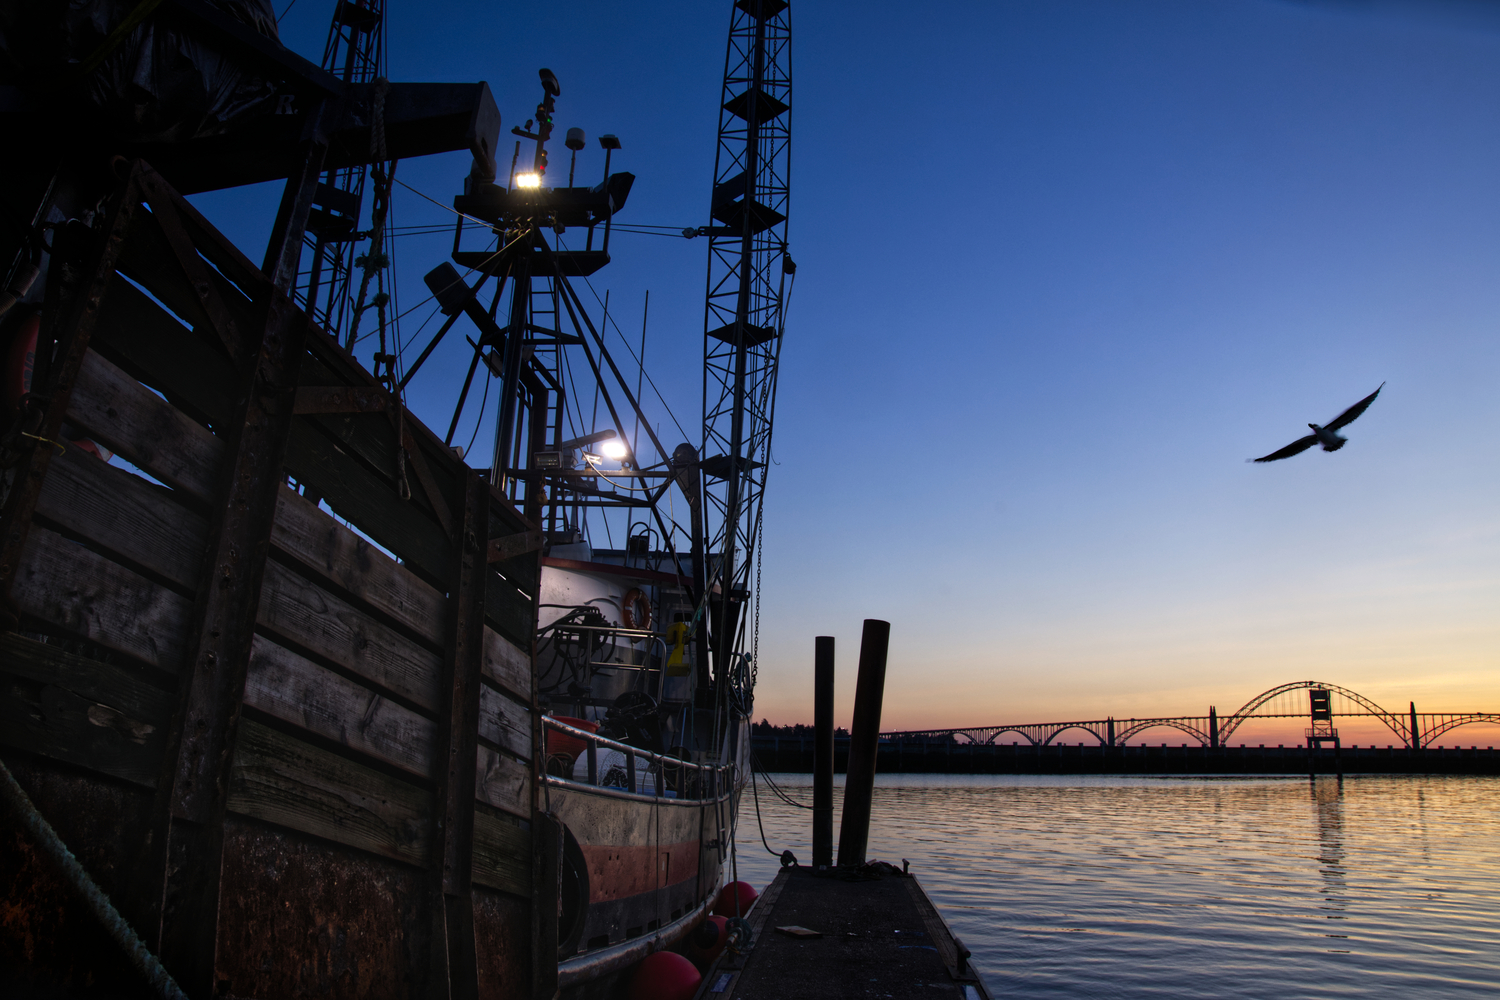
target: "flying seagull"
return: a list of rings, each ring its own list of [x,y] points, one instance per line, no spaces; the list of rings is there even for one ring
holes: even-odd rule
[[[1270,462],[1291,457],[1317,444],[1321,444],[1324,450],[1330,452],[1337,451],[1346,443],[1346,439],[1335,432],[1350,424],[1362,414],[1378,396],[1384,383],[1375,391],[1349,408],[1325,426],[1309,423],[1312,433],[1268,455],[1250,461],[1258,463]]]

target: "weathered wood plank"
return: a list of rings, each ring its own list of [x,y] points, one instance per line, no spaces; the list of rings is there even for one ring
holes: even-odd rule
[[[118,271],[146,289],[177,316],[192,326],[209,326],[209,318],[189,285],[156,219],[148,212],[142,211],[133,219],[128,238],[130,252],[118,264]]]
[[[279,638],[323,656],[349,670],[429,710],[437,709],[441,679],[441,657],[356,609],[275,562],[267,562],[257,622]]]
[[[0,666],[0,743],[117,777],[148,788],[155,786],[164,746],[163,727],[153,725],[82,697],[57,685],[12,675],[6,666]]]
[[[133,718],[159,727],[168,721],[175,703],[175,696],[140,679],[121,667],[65,651],[53,645],[12,633],[2,633],[0,637],[0,663],[6,671],[16,676],[58,685],[91,701],[101,703]]]
[[[39,525],[33,527],[18,570],[12,592],[21,611],[58,626],[79,637],[128,654],[174,673],[180,669],[192,605],[191,601]]]
[[[523,515],[499,489],[492,485],[490,489],[490,537],[498,537],[528,530],[537,527],[526,520]]]
[[[390,412],[391,402],[389,394],[381,387],[327,386],[316,386],[303,384],[296,390],[294,412],[301,415],[316,414],[383,413]]]
[[[38,501],[38,514],[151,571],[190,590],[196,587],[204,552],[206,521],[201,515],[175,502],[168,491],[124,470],[115,468],[74,446],[54,460]]]
[[[486,619],[495,629],[515,643],[529,646],[536,619],[536,611],[532,597],[518,589],[513,583],[490,571],[486,588]]]
[[[447,608],[443,594],[292,490],[282,488],[271,543],[322,578],[390,616],[440,647]]]
[[[494,563],[507,562],[525,554],[537,551],[543,547],[544,540],[542,532],[538,530],[528,530],[489,539],[487,562]]]
[[[412,504],[401,500],[390,482],[376,475],[313,425],[308,417],[295,417],[289,439],[286,463],[288,472],[300,482],[308,484],[323,496],[329,507],[392,552],[434,580],[446,580],[452,559],[449,541],[438,524]]]
[[[488,537],[492,540],[540,530],[539,524],[528,521],[520,510],[492,484],[490,495]],[[522,555],[491,564],[494,569],[529,593],[535,592],[540,570],[540,552],[530,551]]]
[[[484,633],[484,647],[482,669],[484,676],[523,701],[529,700],[532,686],[532,667],[529,653],[491,628],[486,626]]]
[[[176,202],[179,221],[188,233],[198,251],[240,289],[243,294],[252,298],[257,297],[272,284],[270,278],[255,264],[228,238],[214,227],[190,201],[180,198]]]
[[[388,412],[383,420],[351,415],[320,417],[319,425],[394,487],[396,475],[395,426]],[[425,458],[434,489],[446,500],[450,512],[458,508],[465,473],[462,461],[408,411],[403,422],[406,433],[414,439],[409,443]],[[356,365],[352,370],[341,364],[332,364],[314,347],[302,365],[299,379],[300,385],[312,387],[351,384],[353,390],[379,390],[371,375]],[[438,516],[429,496],[410,483],[414,492],[411,502],[431,516]],[[415,471],[409,462],[409,477]]]
[[[526,593],[536,593],[540,566],[538,550],[542,548],[542,534],[535,525],[531,525],[503,498],[497,499],[492,492],[488,530],[491,567]]]
[[[522,757],[529,757],[531,750],[531,719],[529,706],[520,703],[486,684],[481,686],[480,700],[479,733],[481,737]]]
[[[258,635],[253,642],[245,693],[245,704],[348,747],[397,766],[423,778],[430,778],[436,727],[433,722]]]
[[[473,845],[473,879],[476,883],[529,898],[531,892],[531,835],[529,829],[524,829],[520,820],[508,815],[497,816],[483,811],[476,811],[474,818]]]
[[[229,810],[415,865],[425,865],[428,853],[428,833],[432,805],[431,793],[295,739],[246,718],[240,724],[230,779],[228,803]]]
[[[93,350],[87,353],[69,406],[68,419],[157,479],[196,498],[207,501],[217,492],[219,471],[223,461],[224,445],[213,433],[178,410]]]
[[[489,805],[529,820],[531,812],[529,767],[512,757],[481,745],[478,749],[476,781],[476,798]]]
[[[202,260],[192,249],[190,240],[184,240],[184,249],[191,254],[186,263],[199,274],[189,275],[156,214],[141,212],[136,217],[129,236],[130,252],[121,256],[117,269],[146,289],[178,316],[194,326],[207,330],[216,329],[211,313],[218,308],[205,308],[205,303],[216,301],[241,330],[258,330],[253,304],[239,288]],[[167,209],[174,218],[172,224],[180,224],[178,206],[157,204],[161,199],[151,199],[155,210]],[[195,290],[199,279],[207,283],[206,295],[199,295]]]
[[[164,744],[164,726],[172,711],[172,696],[111,665],[62,651],[55,647],[14,634],[0,635],[0,743],[108,774],[147,787],[155,786]]]
[[[43,442],[60,440],[79,372],[85,360],[98,313],[97,306],[107,288],[131,222],[139,209],[135,199],[144,171],[139,161],[130,166],[103,213],[104,226],[92,235],[58,232],[55,248],[64,258],[77,251],[79,267],[57,268],[49,273],[48,300],[34,358],[31,389],[42,405],[41,420],[31,427],[35,445],[22,450],[8,471],[8,488],[0,512],[0,618],[11,631],[18,625],[13,590],[26,549],[36,503],[55,450]]]
[[[228,418],[238,377],[223,349],[207,341],[201,331],[190,329],[118,274],[111,280],[93,342],[98,349],[120,362],[123,369],[163,394],[172,404],[190,411],[196,418],[216,424]]]

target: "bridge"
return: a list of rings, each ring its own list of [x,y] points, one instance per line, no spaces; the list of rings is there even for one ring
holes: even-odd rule
[[[1291,702],[1306,704],[1296,695],[1303,691],[1328,691],[1332,716],[1373,718],[1384,724],[1404,746],[1419,750],[1451,730],[1467,724],[1500,723],[1500,713],[1418,713],[1413,702],[1407,712],[1391,712],[1352,690],[1324,682],[1309,680],[1286,683],[1257,695],[1231,715],[1220,717],[1212,706],[1206,716],[1188,716],[1116,719],[999,725],[882,733],[882,739],[898,742],[951,742],[993,746],[1001,735],[1014,732],[1035,746],[1047,746],[1062,733],[1074,729],[1088,733],[1105,746],[1123,746],[1133,737],[1151,728],[1168,727],[1182,731],[1206,747],[1225,747],[1233,733],[1249,719],[1310,719],[1309,708],[1293,709]],[[1319,738],[1310,729],[1309,738]]]

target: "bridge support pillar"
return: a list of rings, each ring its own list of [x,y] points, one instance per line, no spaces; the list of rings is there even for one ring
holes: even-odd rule
[[[1332,735],[1309,735],[1306,746],[1307,752],[1309,776],[1316,777],[1315,751],[1320,755],[1325,743],[1333,743],[1334,769],[1336,775],[1342,778],[1341,757],[1341,746],[1340,739],[1336,733]]]
[[[1420,732],[1418,718],[1413,702],[1409,702],[1410,720],[1410,747],[1413,752],[1420,751],[1421,747]]]
[[[1116,746],[1115,723],[1113,717],[1107,718],[1107,746],[1112,747]]]
[[[1210,706],[1209,715],[1209,728],[1210,748],[1215,749],[1219,748],[1219,737],[1218,720],[1215,706]]]

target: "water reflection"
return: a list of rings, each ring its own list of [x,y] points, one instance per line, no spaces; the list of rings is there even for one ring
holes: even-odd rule
[[[1311,797],[1314,805],[1319,851],[1317,859],[1322,884],[1327,919],[1342,920],[1347,904],[1348,881],[1345,866],[1344,822],[1344,780],[1342,776],[1332,777],[1314,777],[1309,780]],[[1348,939],[1346,934],[1328,933],[1329,938]]]
[[[1500,780],[1486,778],[1404,777],[1233,778],[1223,779],[889,775],[878,778],[870,843],[872,857],[906,859],[974,954],[996,994],[1008,997],[1233,998],[1256,1000],[1330,996],[1456,998],[1500,995],[1500,811],[1494,811]],[[773,798],[761,787],[762,817],[770,847],[808,857],[810,814]],[[760,846],[752,802],[741,821],[740,875],[764,886],[776,873],[777,859]],[[808,776],[777,776],[791,797],[808,800]]]

